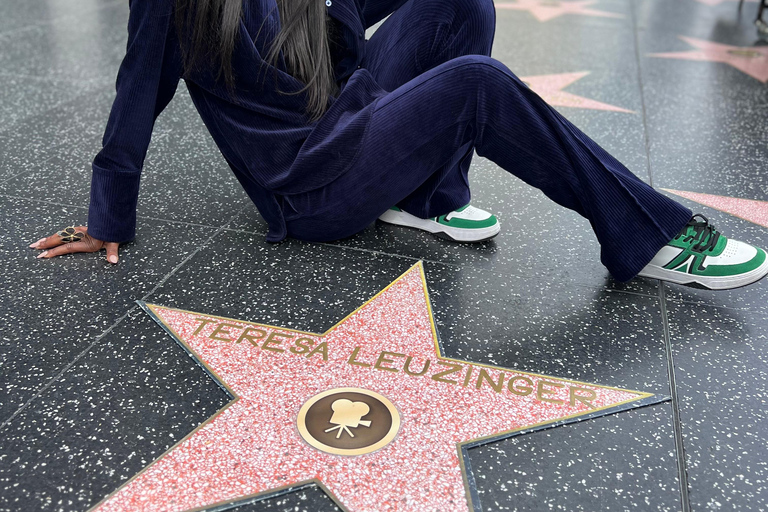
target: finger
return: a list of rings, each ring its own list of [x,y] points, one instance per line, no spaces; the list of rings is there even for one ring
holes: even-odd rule
[[[97,252],[102,247],[99,245],[94,245],[91,238],[90,240],[84,240],[77,242],[68,243],[54,247],[39,254],[36,258],[43,258],[47,259],[66,254],[85,252]]]
[[[118,251],[119,243],[106,243],[105,248],[106,246],[107,261],[113,264],[118,263]]]
[[[29,246],[32,248],[41,249],[48,249],[59,246],[65,243],[62,239],[57,232],[50,236],[39,240]],[[84,235],[87,234],[87,228],[83,226],[75,226],[75,232],[82,232]]]
[[[42,238],[37,241],[29,245],[30,248],[37,248],[42,242],[46,240],[46,238]]]
[[[30,248],[41,249],[47,249],[61,245],[64,243],[61,238],[57,233],[48,237],[41,239],[34,243],[29,246]]]

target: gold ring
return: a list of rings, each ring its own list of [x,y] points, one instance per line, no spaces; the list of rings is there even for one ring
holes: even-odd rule
[[[82,240],[85,234],[81,231],[77,231],[74,226],[69,226],[60,231],[57,232],[57,234],[60,238],[62,242],[67,243],[76,242]]]

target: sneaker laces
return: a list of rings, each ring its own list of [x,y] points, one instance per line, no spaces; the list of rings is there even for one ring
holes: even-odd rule
[[[695,214],[678,234],[675,238],[677,240],[684,236],[683,242],[687,243],[695,241],[698,243],[690,248],[692,251],[700,253],[709,250],[714,250],[721,235],[703,214]],[[693,233],[689,235],[689,228],[693,228]],[[701,219],[697,221],[697,217]]]

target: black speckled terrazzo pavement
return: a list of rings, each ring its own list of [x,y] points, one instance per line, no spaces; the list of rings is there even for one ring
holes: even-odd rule
[[[38,261],[28,244],[62,226],[86,222],[91,160],[97,151],[114,93],[114,80],[126,43],[127,2],[107,0],[0,0],[0,215],[4,233],[0,256],[6,280],[0,299],[0,511],[85,511],[98,503],[231,401],[228,395],[134,302],[138,301],[312,332],[325,331],[422,259],[444,355],[466,361],[670,396],[670,401],[468,448],[468,461],[480,511],[765,511],[768,501],[768,280],[739,290],[715,292],[640,279],[617,284],[599,262],[599,247],[585,219],[552,203],[487,160],[475,156],[471,173],[473,204],[497,213],[503,230],[494,240],[476,245],[453,244],[418,232],[377,223],[351,238],[330,244],[265,243],[266,227],[224,162],[196,113],[183,85],[156,125],[142,178],[137,239],[123,247],[117,267],[89,254]],[[565,115],[654,187],[724,197],[730,205],[745,199],[768,213],[768,81],[723,62],[658,56],[697,50],[691,40],[762,50],[752,23],[757,4],[747,1],[740,16],[731,0],[597,0],[567,14],[557,10],[569,2],[497,0],[497,30],[493,54],[521,77],[540,77],[541,91]],[[320,485],[309,484],[278,496],[232,501],[230,511],[338,511]],[[735,215],[665,192],[710,219],[727,235],[768,247],[768,228],[755,216]],[[558,94],[558,79],[575,72],[579,75]]]

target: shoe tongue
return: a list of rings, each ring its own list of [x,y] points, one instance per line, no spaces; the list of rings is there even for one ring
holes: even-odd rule
[[[693,245],[705,245],[717,231],[716,229],[708,235],[703,232],[696,239],[697,233],[697,228],[690,225],[686,227],[684,236],[686,237],[690,236],[695,238],[692,242]],[[727,238],[720,233],[717,243],[711,252],[715,255],[719,254],[724,250],[727,243]],[[701,226],[698,229],[701,230]]]
[[[691,236],[694,237],[696,236],[697,230],[695,226],[689,225],[685,227],[684,234],[685,237]]]
[[[686,226],[685,231],[685,236],[690,236],[696,238],[700,242],[707,238],[706,231],[706,225],[702,223],[696,223],[698,224],[690,225]],[[709,235],[712,236],[713,233]]]

